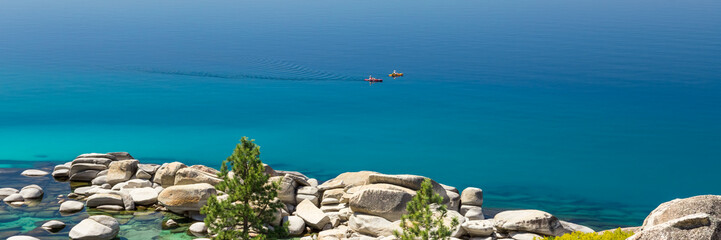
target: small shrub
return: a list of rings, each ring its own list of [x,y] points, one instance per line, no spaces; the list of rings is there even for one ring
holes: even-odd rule
[[[417,193],[407,205],[406,209],[408,213],[403,215],[401,220],[400,227],[404,232],[394,231],[394,235],[401,240],[446,240],[450,238],[453,230],[459,225],[459,221],[455,217],[452,219],[451,226],[447,226],[443,223],[447,213],[446,205],[442,204],[443,198],[432,190],[432,183],[430,179],[425,179]],[[436,206],[434,210],[439,214],[435,217],[434,211],[430,208],[432,204]]]
[[[604,232],[603,234],[595,233],[588,233],[576,232],[565,234],[559,237],[550,237],[536,238],[536,240],[624,240],[635,234],[631,231],[622,231],[619,227],[617,230]]]

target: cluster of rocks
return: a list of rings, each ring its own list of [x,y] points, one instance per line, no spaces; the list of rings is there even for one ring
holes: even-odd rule
[[[43,197],[44,193],[43,189],[39,186],[34,184],[26,186],[19,190],[12,188],[0,188],[0,198],[3,198],[3,201],[11,205],[16,206],[21,206],[25,204],[29,201],[39,201]]]
[[[321,184],[316,180],[298,172],[275,170],[266,165],[266,172],[270,177],[270,181],[279,182],[278,200],[284,203],[284,207],[276,214],[276,220],[268,225],[277,226],[287,224],[290,236],[324,240],[345,239],[365,240],[376,239],[397,239],[393,235],[394,231],[401,231],[400,224],[401,216],[406,214],[406,205],[416,194],[426,177],[414,175],[391,175],[368,171],[342,173],[338,176]],[[55,167],[52,176],[78,182],[85,182],[86,186],[76,188],[68,197],[74,199],[62,202],[58,210],[62,213],[72,213],[82,211],[85,207],[111,211],[129,211],[137,209],[152,209],[177,213],[195,221],[187,231],[197,237],[207,237],[211,234],[203,222],[204,216],[200,214],[200,210],[212,195],[224,196],[213,187],[221,181],[217,176],[218,170],[200,165],[188,166],[179,162],[156,164],[142,164],[127,153],[91,153],[81,155],[72,161]],[[448,210],[444,220],[449,226],[454,217],[460,223],[452,232],[452,239],[471,239],[475,240],[512,239],[521,240],[547,236],[558,236],[575,231],[594,232],[590,228],[560,220],[551,214],[537,210],[514,210],[501,212],[488,219],[483,212],[483,191],[479,188],[470,187],[460,191],[453,187],[441,184],[431,180],[433,191],[443,198]],[[673,201],[663,204],[651,213],[632,240],[667,239],[663,236],[697,236],[693,239],[718,239],[721,233],[721,196],[701,196],[693,198]],[[113,239],[118,234],[119,226],[117,219],[106,216],[92,216],[75,225],[69,232],[70,239]],[[0,189],[0,197],[10,204],[43,197],[42,189],[36,185],[30,185],[20,190],[6,188]],[[50,221],[41,227],[49,231],[65,228],[64,224],[57,221]],[[169,228],[177,227],[177,223],[170,219],[162,225]],[[26,171],[28,176],[43,176],[39,171]]]

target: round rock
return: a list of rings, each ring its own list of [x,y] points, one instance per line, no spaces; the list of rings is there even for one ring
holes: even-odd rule
[[[64,213],[72,213],[81,211],[84,207],[84,203],[77,201],[71,200],[69,200],[64,202],[60,205],[59,212]]]

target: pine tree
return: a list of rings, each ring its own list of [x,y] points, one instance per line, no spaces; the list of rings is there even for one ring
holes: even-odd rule
[[[432,183],[430,179],[425,179],[420,188],[410,202],[406,206],[407,213],[402,216],[400,225],[403,232],[394,231],[394,235],[402,240],[445,240],[450,239],[452,232],[459,224],[458,219],[452,218],[451,226],[447,226],[443,223],[447,213],[446,205],[442,204],[443,198],[432,190]]]
[[[209,232],[218,234],[212,238],[221,240],[232,239],[272,239],[284,236],[287,231],[286,226],[270,227],[268,224],[274,221],[276,212],[282,208],[284,204],[276,199],[279,182],[268,183],[269,176],[264,173],[264,167],[259,158],[260,153],[259,148],[253,141],[244,136],[231,155],[224,161],[218,176],[224,180],[216,185],[216,189],[223,192],[227,195],[227,199],[219,200],[217,196],[212,196],[201,210],[201,213],[206,214],[205,222],[209,229]]]

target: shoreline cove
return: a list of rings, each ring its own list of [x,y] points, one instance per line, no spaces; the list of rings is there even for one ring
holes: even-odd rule
[[[33,163],[33,169],[21,168],[2,168],[0,172],[5,179],[10,175],[20,175],[29,181],[7,183],[2,186],[4,202],[0,222],[0,237],[27,235],[51,239],[61,239],[90,233],[72,229],[76,226],[83,229],[93,221],[101,222],[116,221],[116,226],[107,234],[128,239],[190,239],[209,236],[203,222],[199,209],[211,194],[218,194],[212,185],[218,183],[217,170],[201,165],[188,166],[179,162],[156,164],[141,163],[127,153],[81,154],[73,161],[53,166],[52,162]],[[415,193],[424,177],[415,175],[390,175],[368,171],[342,173],[335,178],[320,182],[299,172],[278,170],[266,165],[266,174],[280,183],[278,199],[287,206],[277,214],[278,224],[287,220],[291,225],[291,237],[322,238],[332,236],[341,239],[346,238],[371,237],[381,239],[392,239],[392,230],[399,229],[397,224],[405,209],[405,201]],[[462,190],[433,181],[434,191],[442,196],[451,216],[461,219],[461,224],[453,233],[453,238],[464,239],[475,237],[509,238],[535,236],[557,236],[575,231],[590,232],[601,229],[597,225],[592,229],[568,218],[558,217],[540,210],[527,210],[487,208],[488,200],[480,188],[470,187]],[[63,227],[54,233],[40,225],[59,218]],[[78,203],[82,207],[69,214],[62,211],[68,203]],[[30,188],[40,189],[39,197],[26,194]],[[615,226],[607,229],[621,228],[639,231],[640,224],[632,228],[628,226]],[[542,219],[543,226],[529,224],[529,219]],[[712,194],[693,198],[710,198],[716,200]],[[179,199],[183,196],[197,196],[190,199]],[[400,201],[386,201],[393,198]]]

